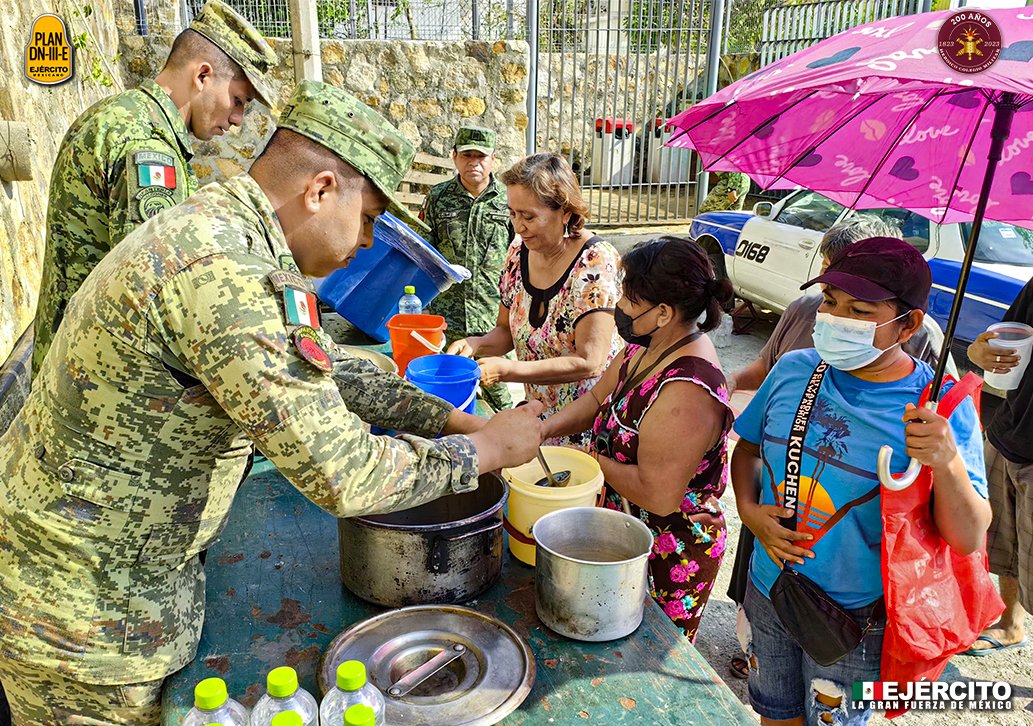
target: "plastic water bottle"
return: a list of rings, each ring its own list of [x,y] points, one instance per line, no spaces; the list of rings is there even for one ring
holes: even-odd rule
[[[373,726],[379,726],[384,723],[385,702],[383,696],[377,688],[368,682],[365,665],[361,662],[352,660],[339,665],[336,672],[336,687],[325,695],[319,709],[320,724],[345,724],[345,716],[350,707],[360,704],[370,707],[374,713]]]
[[[399,314],[422,314],[422,301],[415,295],[415,286],[404,286],[404,295],[400,298],[398,308]]]
[[[267,693],[262,696],[253,708],[250,722],[251,726],[273,726],[276,715],[286,712],[294,712],[301,718],[297,726],[317,726],[319,709],[317,702],[313,696],[298,685],[297,673],[293,668],[284,666],[273,669],[267,674]]]
[[[376,719],[375,713],[372,708],[364,704],[356,704],[349,707],[345,712],[344,721],[345,726],[377,726],[378,723]]]
[[[296,711],[289,710],[280,712],[274,715],[270,722],[271,726],[305,726],[302,718]]]
[[[249,726],[249,712],[243,705],[228,697],[226,683],[220,678],[215,677],[202,680],[195,686],[194,693],[195,697],[194,706],[187,715],[182,726],[202,726],[212,724],[218,724],[222,726]]]

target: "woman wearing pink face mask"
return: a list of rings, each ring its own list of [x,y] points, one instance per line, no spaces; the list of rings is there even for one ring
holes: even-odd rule
[[[739,436],[730,468],[739,514],[757,539],[744,606],[745,620],[738,629],[750,664],[749,687],[751,703],[766,725],[819,723],[824,715],[843,723],[867,723],[868,713],[853,710],[848,696],[854,681],[878,681],[885,620],[880,565],[882,529],[876,459],[878,449],[886,443],[895,449],[891,470],[903,471],[912,456],[934,471],[934,519],[944,539],[960,553],[972,552],[982,545],[990,519],[979,425],[972,401],[966,399],[949,420],[913,405],[933,377],[932,369],[900,348],[921,326],[931,286],[930,268],[917,250],[901,240],[879,237],[857,242],[832,261],[826,272],[806,284],[822,283],[824,299],[815,321],[814,349],[795,351],[782,356],[734,427]],[[772,604],[780,601],[787,580],[798,580],[802,574],[859,625],[860,643],[842,649],[828,665],[826,655],[817,656],[813,638],[834,630],[832,618],[816,618],[803,629],[783,622]]]

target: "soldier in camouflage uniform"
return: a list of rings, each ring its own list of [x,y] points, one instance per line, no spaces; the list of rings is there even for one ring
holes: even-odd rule
[[[739,210],[743,208],[750,186],[750,181],[747,175],[736,172],[717,172],[718,182],[709,192],[697,213],[716,211]]]
[[[152,725],[159,722],[161,680],[194,657],[204,616],[205,578],[197,556],[220,534],[255,445],[301,492],[326,511],[341,517],[402,509],[477,487],[478,473],[531,460],[541,441],[540,406],[507,411],[486,423],[337,348],[322,335],[309,280],[347,264],[359,246],[371,246],[373,219],[386,208],[407,218],[392,194],[409,168],[415,149],[381,116],[337,88],[306,81],[296,89],[269,144],[250,172],[209,186],[133,231],[101,261],[73,299],[27,402],[0,445],[0,667],[18,726],[80,723]],[[412,433],[389,439],[365,433],[361,421]]]
[[[496,133],[488,129],[464,126],[456,134],[452,157],[458,173],[453,179],[434,186],[426,197],[420,217],[429,227],[428,241],[452,263],[463,265],[471,271],[471,279],[442,293],[431,302],[429,311],[444,317],[447,321],[446,342],[450,344],[465,337],[482,335],[495,328],[500,303],[499,280],[509,245],[515,237],[509,215],[506,189],[492,173],[495,156]],[[505,382],[498,382],[484,389],[484,397],[497,410],[511,407],[513,402]]]
[[[32,377],[37,375],[70,299],[102,257],[138,225],[160,211],[179,203],[197,190],[197,180],[188,162],[192,155],[191,136],[204,141],[241,124],[246,105],[253,96],[270,106],[273,95],[264,76],[278,59],[263,37],[242,17],[219,0],[210,0],[174,43],[165,66],[155,80],[98,102],[75,120],[59,148],[51,178],[43,274],[34,327]]]

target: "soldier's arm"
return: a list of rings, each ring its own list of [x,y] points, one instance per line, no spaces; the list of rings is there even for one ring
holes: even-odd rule
[[[479,463],[474,443],[466,436],[447,436],[434,441],[406,435],[394,439],[366,434],[358,417],[346,406],[332,377],[301,357],[288,336],[282,312],[282,299],[273,292],[253,258],[216,256],[200,260],[177,274],[152,296],[149,313],[158,334],[257,446],[304,495],[336,517],[409,508],[455,491],[463,491],[476,487]],[[370,393],[386,407],[398,396],[399,386],[378,385]]]
[[[131,231],[156,214],[185,200],[189,195],[192,182],[185,164],[175,149],[162,139],[150,138],[143,140],[136,139],[118,145],[110,152],[108,188],[109,198],[109,213],[108,218],[110,241],[112,247],[120,241]]]
[[[424,392],[396,374],[387,372],[369,361],[345,354],[334,363],[331,376],[346,406],[364,421],[382,428],[412,433],[420,436],[433,437],[441,434],[445,429],[454,406],[439,398]],[[375,393],[389,388],[395,391],[395,395],[386,400],[377,397]]]

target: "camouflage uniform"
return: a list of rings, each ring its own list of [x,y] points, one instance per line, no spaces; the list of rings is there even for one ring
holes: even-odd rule
[[[446,338],[448,344],[468,336],[482,335],[495,328],[500,306],[499,280],[508,248],[515,235],[509,216],[506,188],[493,175],[486,189],[475,199],[463,185],[458,175],[452,179],[434,186],[426,198],[420,216],[429,227],[428,240],[451,262],[468,268],[473,276],[469,281],[453,286],[431,301],[429,311],[444,317],[447,321]],[[456,136],[455,149],[458,153],[472,148],[487,155],[494,152],[495,132],[475,127],[461,127]],[[484,389],[485,397],[496,410],[511,407],[513,402],[505,382],[499,382]]]
[[[739,210],[743,208],[750,186],[750,181],[747,175],[735,172],[718,172],[718,184],[712,188],[697,212],[699,214],[712,211]],[[738,195],[735,204],[729,201],[728,194],[733,191]]]
[[[180,668],[194,656],[204,616],[205,578],[197,556],[220,534],[255,445],[308,499],[338,517],[402,509],[477,486],[478,464],[474,444],[465,436],[385,438],[366,434],[361,421],[426,436],[439,435],[454,407],[329,344],[328,373],[300,343],[285,311],[286,289],[305,288],[307,279],[298,274],[274,210],[263,189],[247,174],[208,186],[177,207],[142,224],[103,259],[72,300],[27,403],[0,443],[0,592],[0,676],[8,678],[5,661],[67,675],[82,683],[109,685],[155,681]],[[381,190],[394,191],[411,162],[415,150],[383,118],[342,91],[310,81],[298,86],[279,124],[317,140],[353,165]]]
[[[33,379],[38,373],[70,299],[100,260],[133,229],[156,213],[183,201],[197,190],[197,180],[188,162],[193,154],[188,128],[170,96],[151,80],[134,89],[106,98],[85,111],[71,126],[59,148],[51,178],[43,272],[34,328]],[[189,26],[223,49],[244,71],[260,100],[268,105],[271,94],[262,76],[278,59],[261,35],[243,18],[219,0],[210,0]]]

